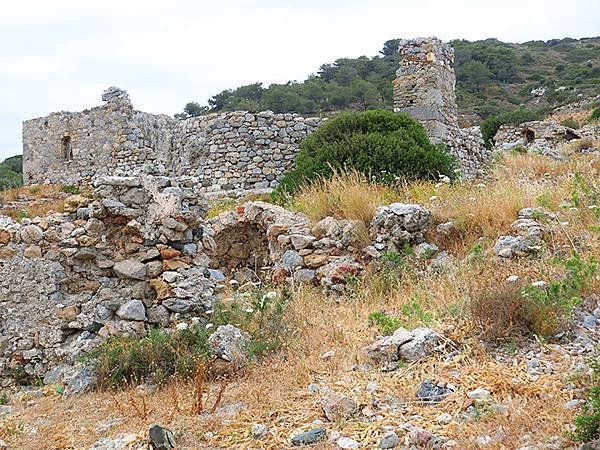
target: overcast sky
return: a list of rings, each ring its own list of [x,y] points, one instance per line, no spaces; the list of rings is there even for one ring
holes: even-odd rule
[[[0,159],[21,153],[21,121],[59,110],[77,110],[100,104],[100,91],[113,84],[127,90],[136,109],[158,113],[175,114],[188,101],[194,100],[203,103],[211,96],[225,89],[258,81],[268,84],[303,79],[323,64],[341,57],[374,56],[387,39],[435,35],[445,40],[460,38],[475,40],[493,37],[512,42],[569,37],[579,38],[600,35],[600,0],[527,0],[494,2],[469,0],[388,0],[211,0],[118,0],[3,0],[0,11]]]

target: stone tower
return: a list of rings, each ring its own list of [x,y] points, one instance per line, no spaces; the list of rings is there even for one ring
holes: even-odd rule
[[[434,36],[430,38],[418,38],[400,41],[399,50],[401,59],[396,78],[393,83],[394,97],[394,111],[399,112],[405,112],[423,123],[432,141],[438,143],[443,141],[448,132],[448,127],[457,127],[457,109],[455,95],[454,51],[452,47]]]
[[[422,123],[431,141],[437,144],[442,143],[446,145],[449,153],[456,157],[463,178],[469,178],[479,175],[490,159],[491,153],[484,147],[479,128],[475,127],[462,129],[458,127],[456,98],[455,94],[454,51],[452,47],[435,37],[401,40],[399,44],[400,65],[396,73],[396,78],[393,83],[394,103],[394,112],[405,112]]]

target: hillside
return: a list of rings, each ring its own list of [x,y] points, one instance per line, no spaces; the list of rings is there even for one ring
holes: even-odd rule
[[[600,37],[577,39],[570,38],[545,41],[531,41],[519,44],[505,43],[495,39],[477,41],[455,40],[450,42],[454,46],[458,104],[462,113],[468,115],[476,114],[481,118],[511,110],[520,106],[550,108],[600,93]],[[392,108],[392,82],[398,65],[397,45],[399,38],[386,41],[375,57],[343,58],[320,66],[317,72],[304,80],[272,85],[265,87],[259,82],[224,91],[213,96],[206,107],[194,102],[187,104],[180,118],[212,112],[237,110],[272,110],[276,112],[299,112],[305,114],[325,114],[346,109]],[[537,88],[546,88],[544,93],[536,97],[530,92]]]
[[[0,163],[0,190],[13,188],[22,185],[22,155],[18,155],[8,158]]]

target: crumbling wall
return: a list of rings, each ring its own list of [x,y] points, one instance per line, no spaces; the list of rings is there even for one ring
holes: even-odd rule
[[[479,127],[459,128],[458,123],[455,89],[454,52],[451,46],[434,37],[401,40],[399,44],[400,62],[393,85],[394,99],[394,111],[407,113],[423,124],[432,142],[445,144],[452,155],[456,157],[463,177],[470,178],[480,175],[491,158],[491,153],[485,148]]]
[[[13,223],[0,223],[0,380],[41,378],[49,369],[61,364],[73,364],[82,353],[97,345],[106,337],[117,334],[144,335],[150,326],[166,326],[189,317],[201,319],[214,305],[222,276],[208,269],[214,245],[212,229],[202,221],[208,205],[194,185],[162,177],[103,177],[95,180],[95,198],[91,200],[81,196],[68,197],[65,206],[67,213]]]
[[[173,146],[173,156],[176,163],[173,167],[174,175],[186,174],[198,177],[201,181],[203,190],[210,192],[255,190],[273,188],[281,178],[292,166],[301,141],[323,121],[317,118],[305,118],[295,114],[276,114],[270,111],[255,113],[237,111],[188,119],[178,123],[174,129]]]
[[[580,131],[565,126],[553,120],[546,120],[542,121],[535,121],[525,122],[518,125],[507,124],[500,127],[494,137],[495,149],[497,151],[503,152],[520,146],[541,154],[555,154],[557,147],[571,140],[581,138],[582,135]]]
[[[111,175],[124,176],[146,174],[158,176],[195,176],[201,190],[218,194],[273,188],[291,166],[301,141],[321,123],[321,119],[301,117],[297,114],[275,114],[269,111],[253,114],[243,111],[209,115],[180,121],[164,115],[156,115],[134,110],[125,91],[110,87],[103,95],[104,105],[80,112],[62,112],[23,122],[24,183],[52,183],[73,184],[88,183],[96,176]]]

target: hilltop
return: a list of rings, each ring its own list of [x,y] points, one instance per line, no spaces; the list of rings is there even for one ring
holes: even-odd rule
[[[491,115],[509,111],[519,107],[548,109],[575,101],[581,98],[600,94],[600,37],[577,39],[568,38],[543,41],[530,41],[519,44],[507,43],[494,39],[477,41],[455,40],[450,42],[455,50],[455,63],[458,105],[463,115],[476,115],[472,121],[476,122]],[[304,80],[264,86],[259,82],[223,91],[210,98],[206,107],[196,103],[188,104],[180,117],[221,111],[244,110],[256,111],[269,109],[275,112],[292,112],[327,115],[338,110],[383,108],[392,109],[392,82],[399,63],[398,46],[399,38],[385,41],[382,49],[374,57],[340,58],[332,63],[326,63]]]

